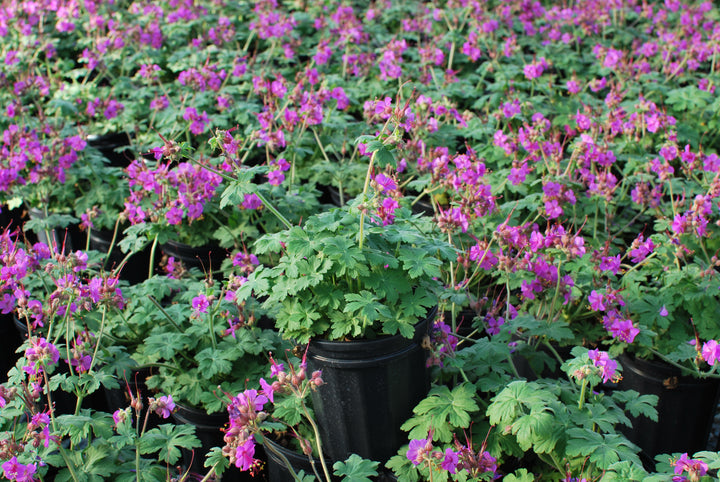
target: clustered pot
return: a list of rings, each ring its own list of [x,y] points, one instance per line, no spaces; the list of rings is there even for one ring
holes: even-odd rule
[[[429,373],[426,367],[426,352],[422,347],[422,343],[437,312],[436,306],[416,325],[414,337],[410,339],[398,335],[368,340],[340,341],[311,340],[308,350],[308,365],[311,371],[321,370],[324,383],[313,395],[313,403],[324,449],[332,461],[345,460],[352,452],[371,460],[384,461],[394,455],[407,438],[399,428],[411,414],[415,405],[427,395],[430,386]]]
[[[664,362],[646,360],[623,354],[619,359],[623,367],[622,379],[616,388],[624,390],[635,390],[641,394],[652,394],[658,396],[658,418],[657,422],[645,417],[631,417],[632,428],[623,428],[623,433],[633,442],[640,446],[646,456],[651,460],[658,454],[682,452],[695,453],[706,449],[709,434],[717,407],[720,393],[720,379],[714,378],[703,379],[683,374],[679,369]]]

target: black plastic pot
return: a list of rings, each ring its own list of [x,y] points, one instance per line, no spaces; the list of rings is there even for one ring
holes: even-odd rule
[[[220,276],[220,268],[223,261],[228,255],[228,250],[215,246],[192,247],[185,244],[173,241],[169,241],[161,246],[162,250],[165,255],[174,257],[176,261],[181,261],[187,269],[195,267],[204,272],[209,272],[211,268],[215,276]]]
[[[229,422],[227,412],[221,412],[212,414],[176,403],[176,409],[172,416],[176,423],[191,425],[195,427],[195,433],[202,445],[193,452],[183,449],[183,458],[184,466],[190,469],[191,474],[198,475],[204,475],[210,470],[204,466],[206,456],[213,447],[224,447],[224,433],[221,429]],[[222,476],[223,482],[233,482],[258,481],[248,473],[241,471],[232,465]],[[260,458],[256,452],[256,458]]]
[[[654,422],[646,417],[630,417],[633,425],[631,429],[623,426],[622,430],[629,440],[640,446],[645,456],[652,460],[658,454],[678,452],[694,453],[705,449],[717,405],[720,379],[701,379],[686,375],[682,375],[680,370],[664,362],[648,361],[625,355],[620,355],[619,360],[623,368],[622,379],[619,383],[617,389],[622,390],[635,390],[642,394],[654,394],[658,396],[658,421]]]
[[[131,142],[131,136],[127,133],[113,133],[102,135],[89,135],[87,138],[88,145],[98,150],[109,162],[111,166],[125,168],[133,161],[134,155],[132,151],[129,147]]]
[[[58,250],[64,247],[64,253],[69,253],[79,249],[84,248],[83,235],[80,231],[76,223],[65,228],[56,228],[48,231],[30,232],[26,232],[29,236],[29,240],[41,242],[49,246],[56,246]],[[43,219],[46,217],[42,210],[35,208],[29,208],[28,213],[30,219]]]
[[[27,216],[27,212],[19,208],[9,209],[5,204],[0,204],[0,231],[9,228],[11,232],[21,227]]]
[[[399,335],[379,338],[374,340],[340,341],[314,340],[310,342],[307,354],[309,370],[322,370],[322,377],[325,383],[313,393],[313,402],[324,451],[332,461],[342,461],[353,453],[383,463],[396,453],[408,438],[399,428],[412,414],[412,410],[428,393],[430,384],[426,361],[426,352],[422,347],[422,340],[428,333],[429,327],[437,312],[436,306],[417,324],[414,338],[407,339]]]
[[[289,468],[278,454],[278,452],[287,459],[293,471],[297,474],[302,470],[305,475],[313,475],[314,473],[312,464],[308,456],[290,449],[273,440],[269,436],[264,437],[265,452],[267,455],[267,472],[270,482],[294,482],[294,479]],[[319,458],[313,458],[315,469],[321,476],[320,480],[324,480],[321,462]],[[332,470],[331,464],[328,461],[328,469]]]
[[[105,230],[91,230],[89,237],[89,249],[105,253],[107,257],[104,268],[107,272],[120,265],[126,255],[120,249],[118,245],[122,234],[118,234],[115,244],[111,252],[108,254],[112,243],[113,231]],[[150,260],[150,250],[147,248],[139,253],[134,253],[120,272],[120,278],[127,281],[132,284],[140,283],[147,279],[148,267]]]

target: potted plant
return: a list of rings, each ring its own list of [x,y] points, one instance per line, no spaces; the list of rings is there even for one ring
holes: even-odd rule
[[[390,178],[376,176],[372,184],[377,194],[368,196],[375,166],[393,162],[392,145],[398,138],[397,131],[382,135],[370,147],[374,150],[367,170],[364,194],[349,205],[310,216],[302,225],[264,236],[256,244],[257,253],[281,252],[276,265],[256,269],[237,293],[242,300],[252,293],[265,299],[262,304],[276,317],[276,325],[284,337],[308,344],[308,362],[313,370],[320,369],[335,388],[318,390],[314,402],[322,437],[326,441],[331,460],[343,460],[351,453],[378,460],[387,459],[396,449],[401,421],[428,390],[428,385],[422,341],[436,312],[439,266],[454,254],[452,248],[435,236],[429,219],[414,214],[397,202],[397,184]],[[357,387],[351,395],[345,388],[349,382]],[[404,110],[397,108],[395,120],[402,119]],[[371,415],[366,409],[369,403],[377,406]]]
[[[306,476],[314,476],[318,480],[331,481],[337,478],[331,476],[331,467],[324,454],[325,445],[321,440],[317,425],[314,420],[309,395],[324,384],[319,370],[309,374],[305,352],[300,360],[294,357],[287,360],[287,364],[278,362],[270,356],[272,379],[268,382],[264,378],[260,380],[260,389],[246,389],[234,396],[228,393],[227,407],[229,422],[222,454],[227,458],[226,462],[252,474],[256,473],[261,461],[255,457],[257,443],[262,445],[268,457],[268,474],[271,480],[301,480]],[[332,464],[332,474],[345,480],[349,477],[364,477],[377,476],[378,463],[363,459],[356,454],[352,454],[347,460]]]
[[[256,384],[265,371],[266,361],[265,353],[284,349],[279,336],[273,329],[258,327],[260,311],[254,301],[236,302],[232,291],[243,283],[244,275],[231,274],[219,282],[210,276],[195,280],[186,272],[184,277],[174,283],[180,289],[161,300],[154,299],[150,293],[143,293],[147,300],[134,304],[138,312],[128,314],[128,328],[133,332],[143,326],[148,327],[147,333],[132,350],[131,355],[140,368],[152,370],[144,382],[149,390],[172,393],[178,407],[173,416],[178,423],[195,425],[202,444],[201,450],[194,457],[189,453],[185,453],[185,461],[195,474],[201,472],[205,456],[211,448],[222,444],[221,428],[226,421],[220,412],[223,407],[224,393],[237,392],[249,384]],[[239,267],[239,273],[253,269],[252,260]],[[142,316],[144,320],[133,329],[132,319]],[[182,273],[174,272],[171,276],[180,277]]]
[[[464,381],[449,386],[439,382],[414,409],[414,415],[403,425],[411,442],[386,464],[400,480],[464,480],[468,478],[492,481],[501,476],[531,479],[537,474],[557,473],[559,477],[584,477],[589,479],[609,474],[629,480],[641,480],[646,474],[638,454],[639,449],[619,433],[619,426],[631,424],[626,413],[653,415],[654,396],[616,390],[603,393],[593,389],[605,383],[615,383],[620,377],[621,366],[605,352],[576,347],[562,368],[567,379],[546,378],[531,381],[514,376],[510,354],[513,346],[508,336],[481,337],[462,348],[445,350],[439,372],[442,382],[457,374]]]

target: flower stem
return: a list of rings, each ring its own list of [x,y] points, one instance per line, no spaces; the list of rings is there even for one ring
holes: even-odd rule
[[[156,234],[153,241],[151,249],[149,265],[148,270],[148,279],[152,278],[155,257],[158,241],[158,234]]]
[[[178,331],[178,332],[182,333],[183,331],[175,321],[152,295],[148,294],[147,296],[151,301],[161,312],[164,316]]]
[[[293,469],[291,464],[285,456],[281,453],[273,446],[265,442],[263,445],[267,449],[268,449],[280,458],[283,463],[290,473],[293,478],[296,482],[301,482],[301,481]]]
[[[112,251],[115,246],[120,220],[120,218],[118,218],[115,224],[113,234],[109,248],[106,254],[105,260],[104,260],[102,268],[104,270],[106,267]],[[87,249],[89,249],[89,244],[90,238],[91,228],[88,228],[88,245]]]
[[[583,408],[586,391],[588,383],[587,377],[586,379],[585,377],[582,381],[580,397],[579,398],[578,404],[578,408],[581,409]]]
[[[327,482],[331,482],[331,478],[326,464],[325,459],[323,452],[322,447],[320,436],[318,428],[315,422],[309,413],[307,407],[303,400],[302,405],[305,416],[310,424],[314,432],[316,445],[318,450],[318,454],[320,459],[324,474]]]
[[[377,151],[374,151],[371,156],[369,163],[363,190],[362,195],[364,203],[366,201],[367,193],[369,185],[374,162],[376,155]],[[358,240],[359,249],[363,249],[364,240],[364,230],[365,210],[361,210],[360,223],[359,227]]]

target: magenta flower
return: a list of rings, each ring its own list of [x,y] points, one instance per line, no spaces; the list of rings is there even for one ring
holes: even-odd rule
[[[254,456],[255,450],[255,443],[253,438],[248,438],[244,443],[238,446],[235,454],[236,460],[235,465],[243,471],[248,471],[254,466],[255,462]]]
[[[36,467],[35,464],[26,464],[19,463],[15,455],[11,459],[2,464],[3,473],[4,477],[11,481],[20,482],[31,482],[35,480],[33,475],[36,471]]]
[[[194,315],[199,315],[199,313],[207,313],[210,304],[209,300],[205,294],[201,294],[193,298],[192,302],[192,306],[194,311]]]
[[[716,340],[709,340],[703,344],[702,351],[702,357],[710,366],[714,365],[716,361],[720,359],[720,346]]]
[[[611,359],[608,353],[597,349],[588,351],[589,358],[593,361],[595,367],[599,368],[603,379],[603,383],[607,383],[609,381],[616,381],[620,378],[616,371],[617,369],[617,362]]]
[[[397,185],[393,179],[381,173],[379,173],[374,179],[380,188],[380,192],[387,191],[393,191],[397,189]]]
[[[444,457],[441,463],[441,467],[446,470],[452,474],[456,474],[457,466],[459,461],[458,454],[454,452],[451,448],[447,448],[445,451]]]
[[[115,427],[125,422],[126,421],[129,414],[129,410],[127,409],[119,409],[114,412],[112,416]]]
[[[605,304],[603,303],[604,299],[603,295],[595,290],[594,289],[588,297],[588,300],[590,304],[591,309],[594,311],[604,311],[606,308]]]
[[[272,385],[267,382],[263,377],[259,381],[260,385],[262,389],[261,393],[267,397],[271,403],[274,403],[274,391]]]
[[[540,59],[524,66],[523,70],[525,77],[529,80],[533,80],[541,76],[548,65],[544,57],[541,57]]]
[[[425,460],[426,457],[429,456],[433,449],[432,442],[432,437],[430,433],[427,439],[415,439],[410,441],[408,450],[406,456],[414,465],[418,465]]]
[[[161,416],[166,419],[170,417],[171,413],[175,410],[176,406],[171,395],[162,396],[155,400],[155,408],[154,410],[156,414]]]
[[[687,471],[690,479],[694,481],[705,475],[708,469],[708,465],[703,461],[696,459],[690,459],[687,453],[683,453],[678,460],[674,461],[672,465],[674,468],[674,473],[679,476],[680,475]]]
[[[624,319],[616,318],[611,324],[608,330],[613,337],[627,343],[632,343],[637,335],[641,331],[635,327],[632,321],[628,319]]]

